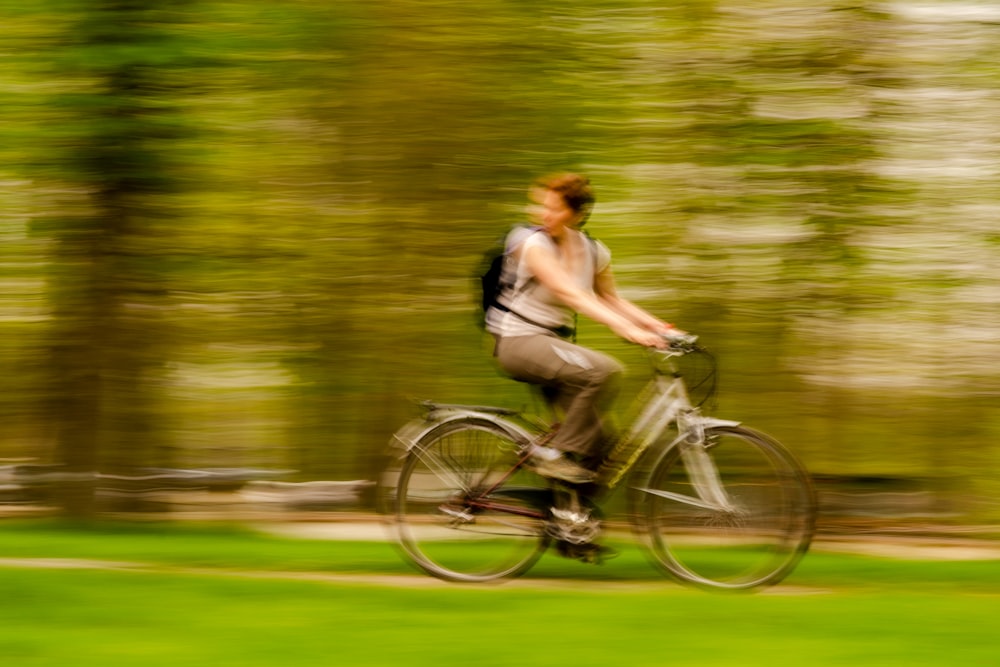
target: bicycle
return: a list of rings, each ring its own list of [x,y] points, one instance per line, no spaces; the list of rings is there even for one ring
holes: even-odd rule
[[[809,547],[815,524],[816,500],[809,476],[797,459],[773,438],[733,421],[704,416],[691,399],[679,361],[688,354],[707,359],[710,394],[714,394],[715,360],[692,335],[670,337],[664,350],[649,349],[653,375],[633,402],[632,419],[597,472],[604,499],[626,480],[628,517],[655,565],[685,584],[714,589],[744,590],[776,584],[792,571]],[[424,402],[425,415],[406,424],[392,436],[392,456],[379,481],[376,499],[406,557],[426,573],[450,581],[481,582],[518,576],[531,568],[554,540],[563,549],[591,543],[601,526],[600,502],[584,499],[573,485],[543,478],[531,471],[530,460],[533,445],[545,442],[553,433],[544,420],[500,407]]]

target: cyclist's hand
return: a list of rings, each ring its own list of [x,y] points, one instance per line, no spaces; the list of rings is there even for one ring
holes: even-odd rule
[[[630,342],[647,347],[652,347],[662,349],[668,345],[669,341],[665,338],[664,334],[655,332],[634,325],[630,325],[618,333],[622,337]]]
[[[673,324],[660,320],[656,320],[654,324],[646,328],[662,336],[680,334],[686,333],[677,328]]]

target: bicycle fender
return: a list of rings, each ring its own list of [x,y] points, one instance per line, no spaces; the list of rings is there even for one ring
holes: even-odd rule
[[[696,420],[698,424],[705,428],[720,427],[732,427],[739,426],[742,422],[738,421],[721,419],[710,417],[701,417]]]
[[[412,420],[399,429],[391,438],[390,447],[403,450],[403,453],[408,452],[426,435],[432,430],[450,422],[461,421],[469,419],[478,419],[496,424],[508,432],[513,437],[522,439],[526,441],[534,437],[530,431],[494,412],[479,411],[474,409],[454,410],[443,409],[433,411],[424,417]]]
[[[411,420],[404,425],[392,435],[389,445],[391,449],[402,449],[404,453],[409,451],[421,437],[438,423],[423,418]]]
[[[424,416],[410,420],[393,434],[389,444],[391,449],[402,449],[404,453],[409,451],[427,432],[441,424],[462,415],[465,411],[459,411],[456,407],[450,406],[442,407],[432,403],[425,402],[421,404],[427,411]]]

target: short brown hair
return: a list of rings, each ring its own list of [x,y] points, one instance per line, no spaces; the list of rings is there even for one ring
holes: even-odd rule
[[[573,212],[587,214],[595,201],[595,197],[588,178],[582,175],[573,173],[560,173],[541,178],[536,181],[536,185],[558,193]]]

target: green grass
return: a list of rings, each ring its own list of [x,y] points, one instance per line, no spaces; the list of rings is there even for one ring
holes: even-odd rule
[[[146,562],[167,565],[253,569],[361,571],[369,572],[400,571],[400,565],[391,548],[381,542],[351,543],[349,549],[341,542],[284,539],[270,536],[236,525],[192,525],[167,522],[97,524],[88,528],[48,521],[0,522],[0,557],[17,558],[52,557]]]
[[[630,665],[996,665],[1000,654],[994,637],[1000,604],[1000,562],[919,562],[811,553],[785,584],[758,595],[711,594],[683,588],[659,576],[635,547],[622,543],[623,556],[600,568],[548,557],[515,585],[458,586],[417,578],[418,587],[293,578],[288,572],[412,574],[389,544],[279,539],[240,529],[161,525],[99,527],[87,530],[46,523],[0,522],[0,557],[100,559],[155,564],[152,568],[115,570],[0,567],[0,665],[89,667],[207,665],[226,667],[341,665]]]

